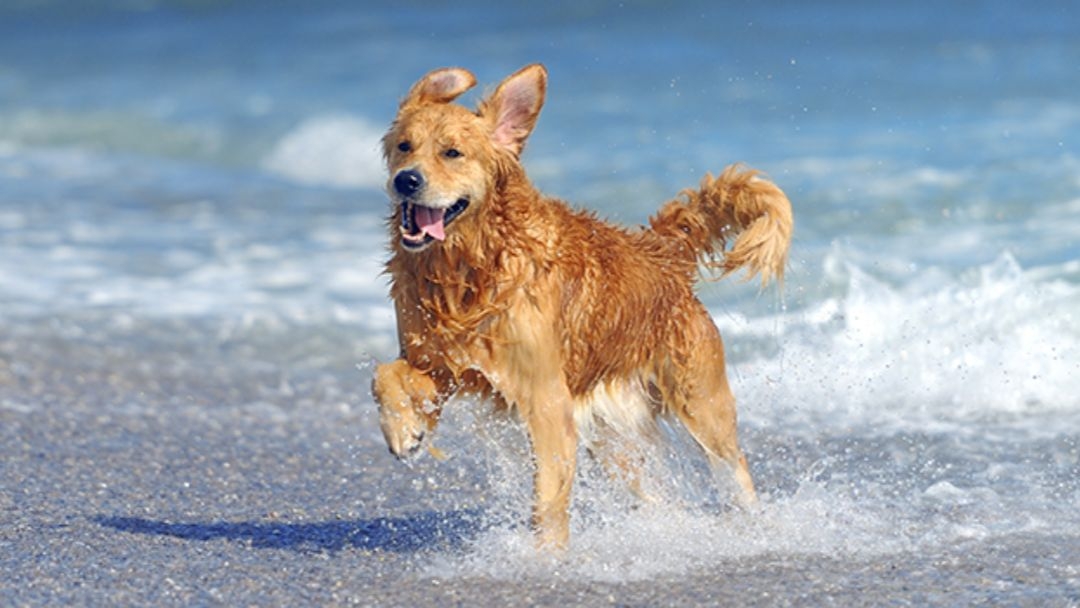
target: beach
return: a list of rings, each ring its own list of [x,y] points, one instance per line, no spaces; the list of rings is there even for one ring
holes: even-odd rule
[[[1046,2],[1024,7],[796,5],[620,4],[437,6],[104,0],[86,3],[22,2],[0,7],[0,605],[666,605],[843,606],[1080,605],[1080,106],[1080,13],[1069,3]],[[698,291],[724,338],[744,449],[762,501],[756,509],[740,512],[685,433],[668,424],[648,471],[659,501],[642,504],[581,452],[571,511],[572,542],[564,554],[537,552],[528,525],[532,476],[527,439],[517,422],[470,400],[451,403],[431,444],[438,450],[401,463],[388,453],[369,388],[374,365],[397,356],[395,321],[385,273],[388,205],[379,141],[410,84],[433,68],[461,64],[483,83],[461,101],[473,106],[488,86],[533,61],[547,65],[549,96],[522,162],[540,189],[626,226],[640,226],[665,201],[735,161],[763,170],[791,199],[797,225],[783,290],[704,275]]]

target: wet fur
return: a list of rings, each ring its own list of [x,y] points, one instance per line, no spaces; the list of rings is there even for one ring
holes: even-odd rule
[[[413,453],[437,423],[445,401],[456,394],[480,395],[516,411],[528,428],[536,466],[533,523],[542,544],[563,547],[568,541],[569,503],[579,437],[589,442],[617,473],[633,476],[634,459],[618,446],[647,430],[656,415],[666,414],[680,419],[714,464],[731,468],[746,504],[756,500],[751,477],[736,438],[735,402],[727,383],[721,339],[708,311],[693,294],[701,263],[716,265],[726,274],[744,268],[763,281],[782,277],[793,224],[789,201],[775,185],[734,165],[664,205],[645,228],[624,229],[540,193],[529,181],[518,159],[540,112],[546,90],[546,70],[533,64],[509,77],[473,111],[451,102],[476,82],[471,73],[457,68],[435,70],[412,87],[384,141],[394,212],[390,220],[392,254],[387,266],[398,325],[401,358],[377,367],[372,387],[390,450],[401,458]],[[403,199],[438,208],[466,199],[468,208],[445,227],[446,237],[419,250],[405,248],[402,233]],[[419,172],[426,180],[423,190],[407,198],[394,186],[395,175],[407,170]]]

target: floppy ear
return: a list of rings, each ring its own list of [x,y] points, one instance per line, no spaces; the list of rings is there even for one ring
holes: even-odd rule
[[[520,155],[526,140],[534,127],[543,104],[546,90],[547,73],[542,64],[533,64],[523,68],[504,80],[490,97],[482,103],[480,113],[493,121],[492,138],[496,145],[506,148],[516,155]]]
[[[442,68],[428,73],[414,85],[401,103],[401,109],[410,105],[428,103],[448,103],[456,98],[476,84],[476,77],[467,70],[460,68]]]

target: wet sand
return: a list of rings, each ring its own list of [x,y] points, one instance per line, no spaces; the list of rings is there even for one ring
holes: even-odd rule
[[[16,606],[79,605],[463,605],[669,605],[852,606],[998,605],[1076,606],[1080,601],[1080,543],[1074,530],[1058,538],[1021,533],[988,543],[959,544],[928,554],[892,554],[864,559],[767,555],[721,561],[713,568],[618,584],[578,579],[572,571],[516,580],[463,576],[435,579],[426,566],[435,557],[452,559],[483,531],[483,496],[473,487],[402,466],[386,454],[366,387],[370,375],[352,366],[363,357],[334,332],[296,349],[277,332],[269,349],[256,331],[226,340],[192,327],[153,325],[94,331],[74,326],[49,329],[44,321],[8,331],[0,340],[0,604]]]

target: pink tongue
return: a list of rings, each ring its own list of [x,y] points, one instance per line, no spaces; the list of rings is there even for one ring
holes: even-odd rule
[[[417,205],[415,211],[415,220],[419,229],[424,233],[440,241],[445,240],[445,235],[443,219],[444,217],[444,210]]]

